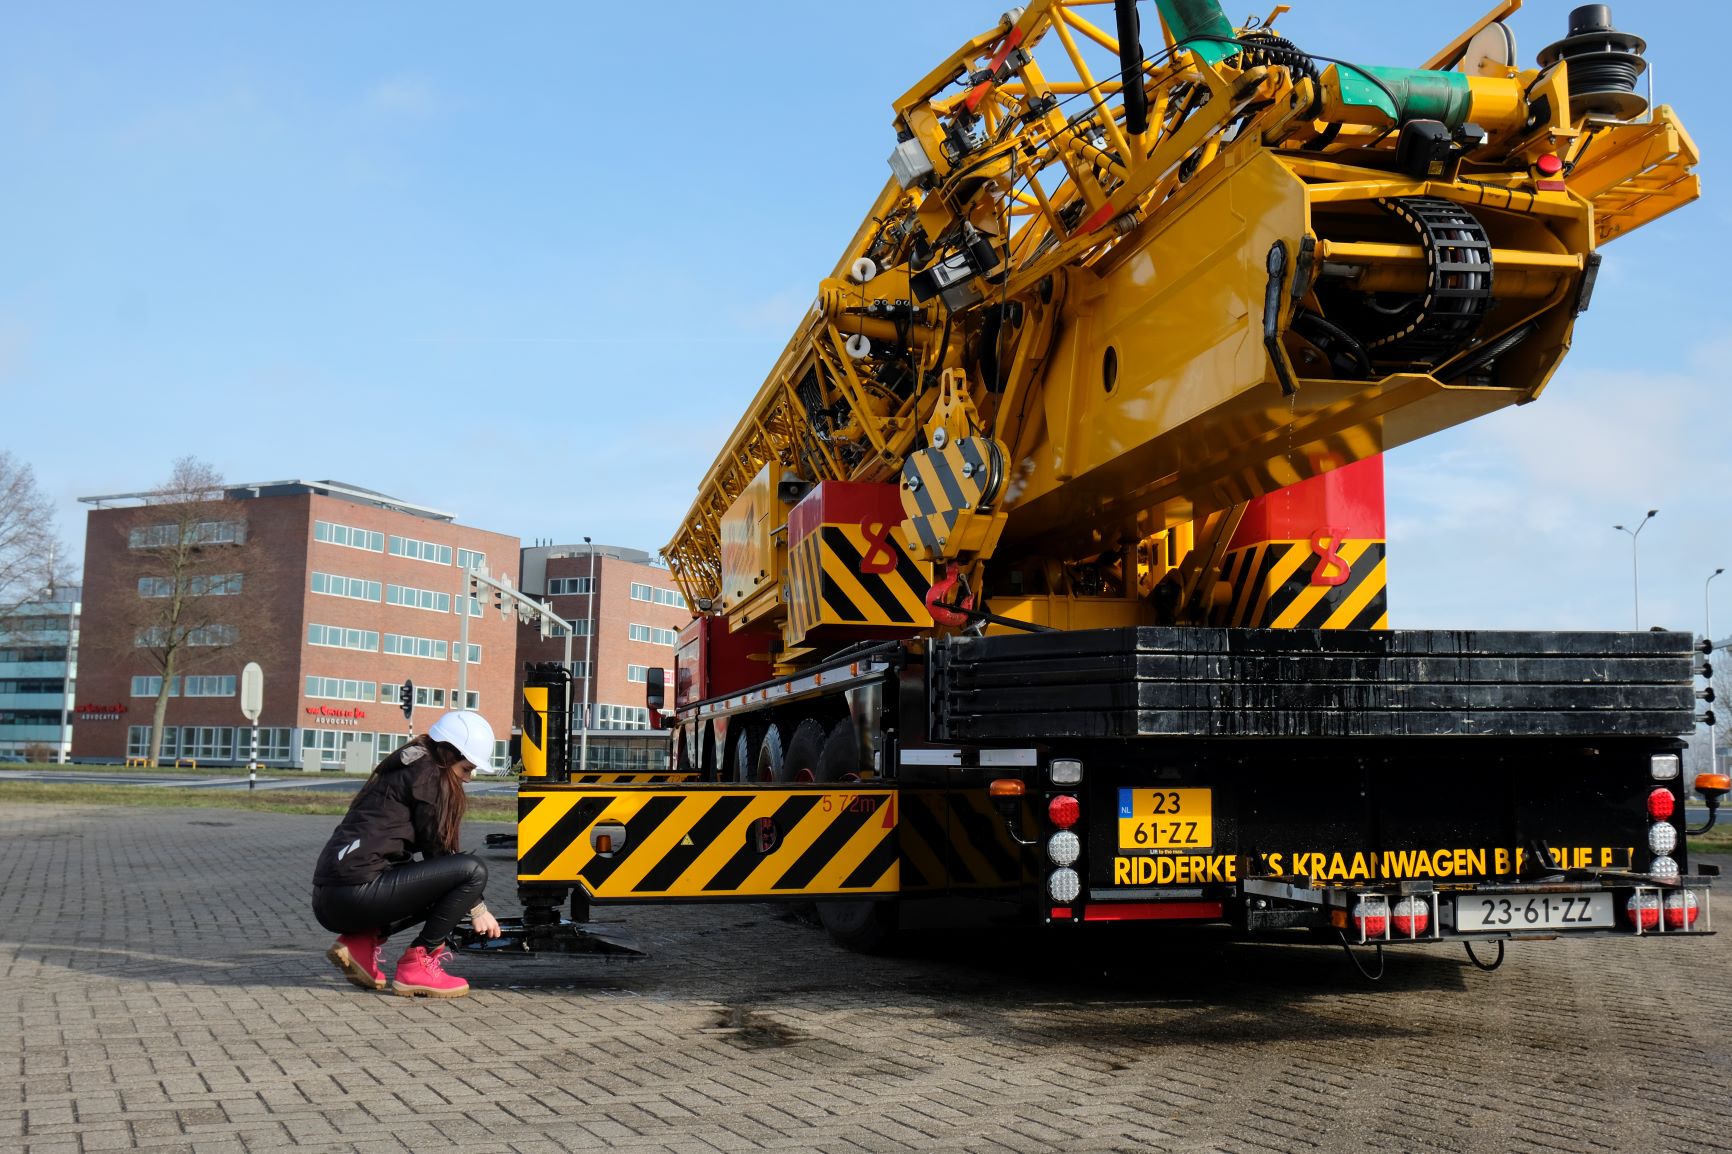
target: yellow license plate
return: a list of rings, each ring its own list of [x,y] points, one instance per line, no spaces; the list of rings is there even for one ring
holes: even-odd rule
[[[1211,847],[1213,841],[1212,818],[1212,791],[1208,789],[1162,789],[1120,788],[1119,794],[1118,832],[1120,852],[1186,851]]]

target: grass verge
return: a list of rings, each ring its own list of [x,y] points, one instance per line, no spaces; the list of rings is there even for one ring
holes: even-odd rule
[[[138,808],[186,808],[244,810],[259,812],[322,815],[343,815],[353,795],[277,789],[258,793],[235,789],[179,789],[118,785],[0,782],[0,803],[84,805],[102,805]],[[470,797],[466,816],[475,821],[515,821],[517,807],[515,798]]]
[[[1710,853],[1721,854],[1732,853],[1732,812],[1722,813],[1715,826],[1705,834],[1688,837],[1689,847],[1693,853]]]

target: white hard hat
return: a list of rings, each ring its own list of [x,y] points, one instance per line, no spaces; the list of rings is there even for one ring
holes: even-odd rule
[[[428,736],[435,741],[449,743],[478,768],[491,766],[495,739],[491,725],[478,712],[463,710],[445,713],[427,729]]]

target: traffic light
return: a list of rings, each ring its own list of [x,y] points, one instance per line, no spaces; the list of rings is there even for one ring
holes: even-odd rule
[[[414,705],[414,689],[413,682],[406,680],[399,688],[399,704],[405,718],[411,718]]]

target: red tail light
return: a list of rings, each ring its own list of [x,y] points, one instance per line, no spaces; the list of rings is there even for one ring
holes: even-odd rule
[[[1352,919],[1364,938],[1383,938],[1388,933],[1388,904],[1380,898],[1375,900],[1361,900],[1352,908]]]
[[[1395,933],[1407,937],[1417,937],[1425,934],[1429,927],[1429,904],[1425,899],[1409,897],[1396,902],[1393,911],[1393,921]]]
[[[1633,923],[1640,929],[1646,931],[1658,928],[1661,915],[1661,901],[1654,893],[1632,895],[1627,905],[1627,911]]]
[[[1071,795],[1058,795],[1049,800],[1048,813],[1049,819],[1059,830],[1068,829],[1075,825],[1080,817],[1080,805],[1078,799]]]
[[[1683,929],[1693,926],[1699,915],[1699,906],[1695,894],[1687,890],[1669,895],[1664,901],[1664,917],[1667,928],[1675,930]]]
[[[1647,803],[1648,814],[1653,821],[1667,821],[1672,817],[1675,807],[1675,801],[1671,792],[1663,788],[1656,788],[1650,793]]]

